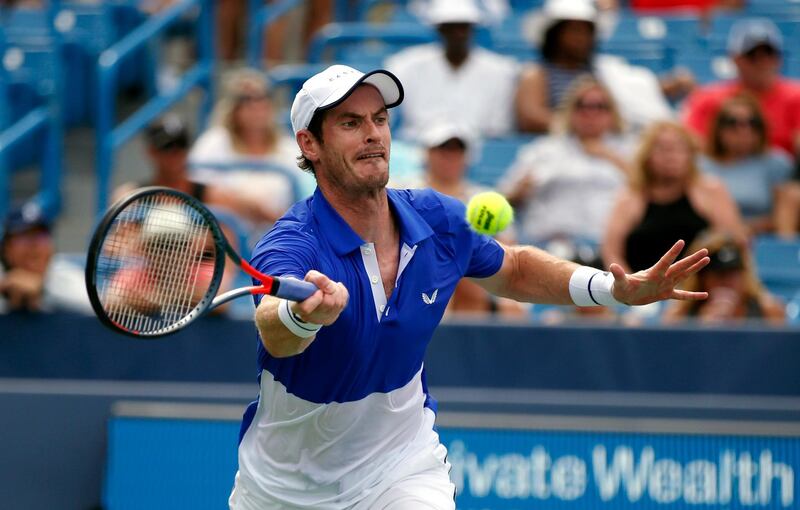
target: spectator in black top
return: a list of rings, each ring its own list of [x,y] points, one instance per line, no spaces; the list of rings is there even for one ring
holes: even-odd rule
[[[683,126],[672,122],[659,122],[652,125],[644,135],[633,166],[630,185],[619,193],[610,215],[602,248],[605,265],[616,262],[630,272],[650,268],[659,258],[658,250],[665,246],[671,246],[681,238],[689,246],[697,234],[708,227],[731,232],[745,238],[743,224],[736,204],[722,182],[715,177],[700,173],[697,167],[698,150],[691,135]]]

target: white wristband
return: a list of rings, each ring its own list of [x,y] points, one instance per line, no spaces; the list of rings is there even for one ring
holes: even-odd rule
[[[578,306],[612,306],[622,304],[613,297],[612,290],[614,279],[613,275],[608,272],[604,272],[597,269],[585,266],[580,266],[573,273],[570,279],[569,286],[570,295],[574,303]]]
[[[291,310],[289,306],[289,301],[285,299],[280,299],[278,306],[278,316],[280,320],[287,328],[290,332],[299,337],[304,338],[308,338],[313,336],[321,329],[322,325],[306,322],[295,315]]]

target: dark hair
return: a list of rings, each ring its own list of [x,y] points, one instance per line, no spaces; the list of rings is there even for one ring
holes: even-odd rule
[[[320,110],[315,112],[307,128],[317,141],[321,144],[323,143],[322,126],[325,116],[327,110]],[[311,161],[306,158],[304,154],[301,153],[297,158],[297,166],[301,169],[314,175],[315,175],[315,170]]]
[[[755,151],[758,154],[764,153],[768,147],[767,137],[768,139],[767,127],[763,112],[757,100],[748,94],[739,94],[723,102],[714,116],[709,133],[708,148],[709,155],[713,158],[718,159],[725,156],[726,151],[721,138],[722,125],[728,116],[727,110],[734,105],[743,105],[749,109],[755,122],[752,128],[758,133],[758,142]]]
[[[560,20],[547,29],[544,35],[542,44],[540,50],[540,54],[542,59],[548,62],[552,62],[558,49],[559,39],[561,33],[569,20]],[[593,30],[596,30],[594,24],[591,24]]]

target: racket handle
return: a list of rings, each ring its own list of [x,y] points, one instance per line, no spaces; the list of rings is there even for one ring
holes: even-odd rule
[[[290,277],[279,277],[274,280],[273,284],[278,283],[274,296],[297,302],[304,301],[318,290],[317,286],[309,282]]]

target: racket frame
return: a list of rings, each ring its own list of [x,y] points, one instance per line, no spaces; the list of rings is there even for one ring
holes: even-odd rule
[[[273,294],[277,290],[275,279],[259,272],[239,256],[231,247],[214,216],[199,200],[171,188],[156,186],[150,186],[139,189],[112,205],[100,221],[94,232],[88,249],[85,276],[86,287],[91,304],[97,316],[103,324],[115,331],[139,338],[156,338],[174,333],[182,329],[209,310],[226,302],[246,294]],[[213,277],[205,294],[193,309],[179,320],[170,325],[151,332],[136,331],[120,324],[111,319],[103,307],[97,291],[96,271],[103,244],[110,229],[116,219],[132,202],[137,201],[148,195],[164,194],[175,198],[201,215],[213,238],[216,254],[214,265]],[[241,268],[248,274],[262,282],[262,286],[252,286],[235,289],[217,296],[224,272],[226,254]]]

